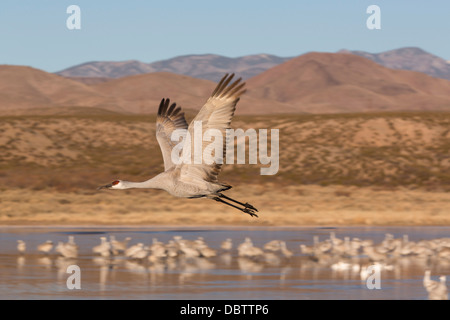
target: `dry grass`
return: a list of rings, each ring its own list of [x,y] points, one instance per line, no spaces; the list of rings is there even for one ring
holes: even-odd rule
[[[333,186],[324,187],[316,186],[292,186],[281,189],[270,183],[264,186],[246,184],[231,190],[226,194],[250,202],[260,209],[259,218],[252,218],[238,211],[207,199],[177,199],[161,191],[152,190],[142,190],[89,192],[80,191],[63,193],[59,192],[16,189],[1,192],[1,203],[0,224],[58,224],[153,225],[225,225],[270,226],[327,225],[450,225],[450,216],[448,212],[449,194],[444,192],[428,192],[401,188],[397,190],[374,190],[374,188]]]
[[[121,195],[115,192],[94,192],[97,186],[118,178],[137,181],[146,179],[163,170],[162,159],[155,137],[154,116],[137,116],[115,115],[7,117],[0,118],[0,222],[5,223],[64,223],[231,224],[299,225],[303,224],[450,224],[448,209],[450,185],[450,113],[406,113],[237,117],[233,122],[234,128],[280,128],[280,172],[274,176],[260,176],[258,166],[241,165],[225,166],[221,178],[235,186],[230,195],[249,202],[262,209],[261,218],[256,220],[207,200],[193,200],[177,199],[158,191],[128,191]]]

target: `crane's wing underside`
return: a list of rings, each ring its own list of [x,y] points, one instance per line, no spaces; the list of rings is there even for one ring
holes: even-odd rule
[[[172,142],[171,137],[173,132],[178,129],[184,129],[184,136],[189,128],[184,116],[184,112],[181,112],[181,107],[176,107],[175,103],[170,104],[170,99],[162,99],[158,110],[156,124],[156,137],[160,147],[163,157],[165,171],[174,166],[171,156],[174,146],[178,144],[177,140]]]
[[[202,127],[202,138],[208,129],[214,129],[221,132],[223,139],[223,149],[221,155],[214,154],[214,160],[222,159],[222,163],[215,162],[208,164],[204,161],[200,164],[194,164],[194,144],[191,143],[190,157],[192,161],[186,165],[186,163],[180,164],[181,168],[180,179],[187,182],[203,180],[211,182],[217,182],[217,178],[225,158],[226,143],[225,139],[226,135],[226,130],[230,128],[231,121],[235,111],[237,102],[239,101],[240,97],[245,91],[244,87],[246,83],[241,83],[241,78],[230,84],[234,74],[229,75],[227,73],[221,80],[205,104],[194,119],[190,124],[188,130],[190,137],[194,138],[194,130],[195,122],[201,121]],[[186,145],[183,149],[183,159],[185,159],[187,150]],[[209,144],[204,142],[202,145],[202,153]]]

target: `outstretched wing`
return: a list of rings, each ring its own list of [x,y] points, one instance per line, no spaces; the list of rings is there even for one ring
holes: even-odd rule
[[[246,83],[241,83],[241,78],[230,84],[234,74],[229,75],[227,73],[221,80],[205,104],[194,119],[190,124],[188,130],[191,139],[195,140],[194,131],[195,123],[201,121],[202,127],[202,138],[208,129],[215,129],[221,132],[223,139],[223,149],[220,155],[214,154],[215,160],[225,158],[226,139],[226,129],[230,129],[230,124],[235,111],[236,105],[242,95],[245,91],[244,87]],[[211,164],[207,164],[203,159],[201,164],[194,164],[194,156],[195,152],[194,147],[195,142],[191,142],[190,155],[191,160],[189,164],[181,164],[180,180],[187,181],[202,181],[217,182],[217,178],[222,166],[223,165],[215,161]],[[202,156],[204,150],[211,143],[202,142]],[[183,159],[185,159],[187,150],[186,145],[183,149]]]
[[[181,107],[176,107],[176,103],[170,104],[170,99],[162,99],[158,110],[156,124],[156,137],[163,155],[164,164],[165,172],[174,165],[171,158],[172,149],[178,143],[171,140],[171,136],[174,130],[178,129],[182,129],[187,130],[188,126],[184,116],[184,112],[181,112]]]

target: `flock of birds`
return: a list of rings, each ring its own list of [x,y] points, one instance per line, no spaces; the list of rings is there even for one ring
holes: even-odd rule
[[[395,263],[404,259],[411,259],[421,261],[426,265],[433,263],[450,265],[450,238],[439,238],[430,240],[410,241],[408,235],[405,235],[401,238],[396,238],[391,234],[386,234],[384,239],[381,243],[376,244],[371,240],[365,240],[347,237],[339,240],[332,231],[329,239],[320,242],[317,236],[313,237],[313,246],[300,245],[301,252],[320,265],[329,265],[334,270],[342,271],[349,270],[359,272],[363,281],[369,276],[369,267],[371,266],[376,270],[393,270],[395,267]],[[429,300],[448,300],[448,293],[445,276],[440,276],[440,282],[430,280],[431,270],[425,270],[423,284],[428,293]],[[367,257],[370,263],[362,266],[358,263],[361,256]]]
[[[328,267],[335,271],[346,271],[359,272],[362,281],[369,277],[369,265],[376,270],[394,270],[395,262],[405,258],[424,261],[427,266],[432,261],[438,264],[450,265],[450,238],[440,238],[415,242],[410,240],[406,234],[401,238],[396,238],[391,234],[386,234],[384,240],[377,244],[370,240],[346,237],[342,239],[336,237],[335,233],[331,232],[329,238],[320,242],[318,236],[314,236],[312,246],[300,245],[300,251],[309,261],[317,266]],[[160,242],[154,237],[150,245],[139,243],[129,246],[131,239],[128,237],[121,241],[117,240],[113,234],[109,240],[105,236],[100,237],[100,243],[92,248],[92,253],[106,259],[120,256],[142,264],[145,260],[154,265],[168,264],[177,260],[202,259],[207,259],[216,257],[227,258],[229,264],[234,246],[232,239],[227,239],[221,243],[220,249],[213,249],[206,243],[203,237],[199,237],[195,240],[184,239],[180,236],[175,236],[166,243]],[[266,263],[270,265],[279,265],[281,260],[288,261],[294,256],[294,252],[287,248],[286,242],[279,240],[272,240],[260,247],[255,246],[251,239],[248,237],[236,247],[238,259],[245,259],[253,263]],[[51,239],[37,246],[39,252],[48,255],[53,249],[64,258],[71,259],[77,258],[79,254],[79,248],[72,235],[67,242],[58,242],[55,247]],[[430,280],[431,273],[428,266],[423,279],[423,285],[427,291],[430,300],[448,300],[448,293],[445,276],[440,276],[439,281]],[[24,241],[18,240],[17,249],[22,255],[26,250],[26,245]],[[360,263],[362,258],[370,261],[365,264]]]

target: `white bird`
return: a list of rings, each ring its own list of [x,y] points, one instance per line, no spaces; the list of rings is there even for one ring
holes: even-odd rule
[[[74,245],[75,245],[75,243],[74,236],[68,236],[68,240],[67,244]]]
[[[450,247],[444,247],[438,251],[438,258],[446,260],[449,260],[450,262]]]
[[[200,252],[196,249],[187,245],[187,242],[183,241],[182,241],[180,242],[179,243],[180,247],[180,251],[184,254],[186,258],[195,258],[200,256]]]
[[[101,242],[102,243],[96,246],[91,250],[95,253],[99,254],[103,257],[107,257],[111,256],[112,252],[112,248],[110,242],[108,242],[106,237],[100,237]]]
[[[253,245],[251,242],[246,244],[245,242],[239,246],[238,249],[238,256],[241,257],[246,257],[250,258],[262,256],[264,255],[264,251],[261,249],[257,247],[253,246]],[[249,239],[248,237],[246,240]]]
[[[287,258],[291,258],[293,256],[293,252],[288,249],[287,248],[285,241],[280,241],[280,249],[282,254]]]
[[[231,250],[233,246],[232,241],[232,239],[228,238],[226,240],[221,243],[221,249],[226,250],[224,251],[229,251]]]
[[[387,254],[379,252],[379,251],[375,249],[379,247],[367,246],[363,249],[364,254],[366,254],[369,258],[369,260],[373,262],[386,261],[388,258]]]
[[[143,248],[138,250],[131,255],[130,258],[134,259],[138,259],[140,260],[144,259],[148,256],[149,252],[149,251],[148,247],[143,247]]]
[[[70,255],[70,258],[74,258],[78,256],[78,252],[79,248],[77,244],[75,243],[74,236],[68,236],[68,242],[64,244],[66,251],[69,250],[72,252],[68,255]]]
[[[63,257],[68,258],[76,258],[78,255],[78,246],[71,241],[70,242],[70,239],[68,243],[58,242],[58,244],[55,248],[55,251],[60,253]]]
[[[249,247],[252,247],[253,245],[253,243],[251,239],[252,238],[246,237],[244,242],[238,245],[237,250],[240,251],[244,250]]]
[[[144,244],[143,243],[139,243],[137,244],[132,246],[125,250],[124,254],[126,257],[130,257],[134,255],[137,252],[143,249],[144,248]]]
[[[40,252],[47,254],[52,250],[53,246],[53,242],[51,240],[47,240],[47,241],[37,246],[37,250]]]
[[[176,103],[170,104],[170,99],[162,99],[158,111],[156,125],[156,136],[162,152],[165,171],[144,182],[133,182],[121,180],[116,180],[111,183],[97,188],[116,189],[145,188],[165,190],[173,196],[187,198],[208,198],[226,204],[252,216],[256,216],[257,209],[249,203],[242,203],[221,193],[232,188],[229,184],[219,182],[218,178],[225,154],[225,143],[222,154],[215,154],[215,158],[210,165],[205,160],[198,164],[191,160],[197,153],[193,147],[197,142],[183,145],[182,159],[191,161],[184,161],[180,164],[174,164],[172,157],[174,147],[180,145],[171,140],[173,131],[183,129],[184,135],[188,135],[194,139],[194,127],[198,128],[201,122],[201,137],[208,129],[214,129],[222,133],[222,137],[226,137],[226,130],[230,128],[230,124],[240,97],[245,91],[245,83],[240,83],[241,78],[230,84],[234,74],[230,75],[226,74],[218,84],[207,101],[189,126],[188,126],[180,107],[176,107]],[[201,155],[210,144],[202,143]],[[236,204],[225,201],[228,200]]]
[[[198,251],[199,251],[201,256],[207,258],[215,257],[217,254],[216,250],[213,249],[209,247],[205,244],[198,247]]]
[[[315,252],[315,248],[314,246],[310,247],[307,246],[303,244],[301,244],[300,247],[302,254],[309,255],[313,255]]]
[[[429,297],[429,300],[448,300],[448,291],[446,285],[446,278],[445,276],[441,276],[439,282],[431,280],[430,278],[430,274],[431,274],[430,270],[426,270],[424,275],[423,284],[428,293]]]
[[[179,252],[178,250],[179,248],[178,244],[173,241],[174,240],[169,240],[169,241],[165,246],[167,257],[172,258],[174,258],[178,256]]]
[[[22,240],[17,240],[17,249],[20,253],[24,253],[26,249],[26,243]]]
[[[123,252],[127,249],[128,243],[131,239],[130,237],[126,237],[123,241],[120,241],[116,240],[114,235],[111,235],[110,238],[110,243],[112,247],[112,249],[115,254]]]
[[[336,236],[335,232],[330,232],[330,239],[332,243],[334,246],[338,246],[343,244],[343,240],[340,239],[336,237]]]
[[[150,261],[154,262],[167,257],[166,249],[164,244],[162,242],[156,241],[158,240],[154,238],[153,240],[153,244],[150,247],[151,254],[149,257],[149,261]]]
[[[281,241],[279,240],[273,240],[267,243],[263,246],[264,250],[266,250],[274,252],[279,251],[281,248]]]

